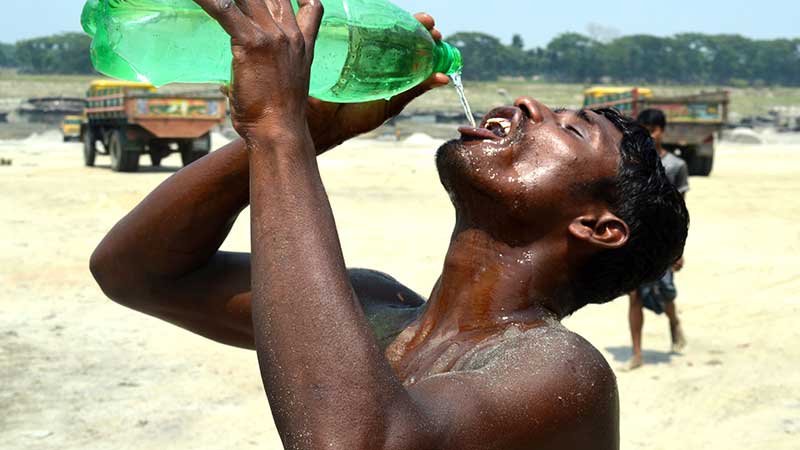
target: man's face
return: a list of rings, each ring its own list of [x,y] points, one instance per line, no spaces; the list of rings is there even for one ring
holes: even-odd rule
[[[521,222],[544,226],[557,224],[580,215],[587,204],[576,200],[574,186],[616,176],[619,164],[619,147],[622,135],[609,120],[591,111],[553,110],[530,98],[521,98],[511,107],[495,109],[484,118],[479,128],[461,128],[461,139],[449,142],[438,151],[437,162],[441,179],[460,214],[470,215],[466,220],[509,220],[517,225]]]

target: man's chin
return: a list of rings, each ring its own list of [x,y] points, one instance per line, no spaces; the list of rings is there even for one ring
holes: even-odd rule
[[[436,164],[440,174],[449,171],[455,166],[464,164],[463,158],[460,154],[463,149],[461,140],[457,139],[453,139],[443,144],[436,152]]]

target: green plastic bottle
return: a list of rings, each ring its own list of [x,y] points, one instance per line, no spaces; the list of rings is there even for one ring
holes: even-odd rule
[[[422,82],[434,72],[457,74],[462,70],[461,53],[448,43],[435,43],[428,32],[412,15],[385,0],[323,0],[325,11],[316,46],[311,80],[310,95],[325,100],[339,102],[357,102],[389,98]],[[81,19],[84,30],[92,37],[91,58],[96,69],[105,75],[124,80],[149,82],[157,86],[173,83],[228,83],[231,75],[230,38],[219,25],[191,0],[87,0]]]

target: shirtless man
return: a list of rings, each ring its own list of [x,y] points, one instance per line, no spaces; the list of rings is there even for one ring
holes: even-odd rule
[[[426,85],[390,102],[340,106],[307,100],[311,55],[322,11],[318,0],[301,0],[297,18],[290,13],[290,0],[195,0],[232,35],[235,80],[231,92],[234,125],[242,138],[173,175],[116,225],[94,253],[90,268],[109,298],[223,343],[256,349],[266,392],[278,431],[287,449],[410,450],[618,449],[618,397],[615,377],[603,357],[586,341],[562,327],[559,320],[590,302],[605,302],[660,274],[682,254],[688,218],[683,200],[667,180],[647,132],[611,111],[553,111],[529,97],[491,112],[478,129],[461,129],[462,137],[441,147],[436,164],[456,211],[455,228],[441,275],[427,302],[391,277],[367,270],[346,270],[329,204],[317,167],[316,155],[383,122],[416,95],[446,81],[437,74]],[[251,206],[252,255],[219,252],[218,248],[248,201]],[[432,29],[432,19],[420,17]]]

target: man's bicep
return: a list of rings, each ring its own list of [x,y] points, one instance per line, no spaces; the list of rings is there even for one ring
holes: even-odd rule
[[[153,301],[147,302],[141,312],[154,316],[192,332],[224,344],[249,349],[254,349],[251,312],[250,277],[250,255],[246,253],[217,252],[207,263],[180,278],[159,283],[152,290]]]
[[[156,284],[150,292],[148,301],[125,305],[220,343],[247,349],[254,349],[254,342],[251,309],[251,273],[250,254],[219,251],[206,264],[175,280],[167,280]],[[401,306],[415,307],[424,302],[418,295],[388,275],[368,269],[352,269],[347,272],[368,318],[387,318],[379,312],[388,306],[394,310]],[[391,327],[392,323],[390,318],[385,320],[376,320],[376,326]],[[385,335],[393,330],[382,331]]]

